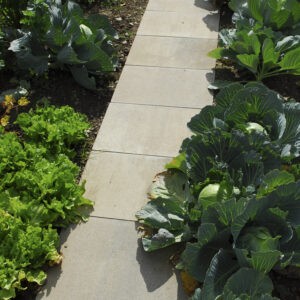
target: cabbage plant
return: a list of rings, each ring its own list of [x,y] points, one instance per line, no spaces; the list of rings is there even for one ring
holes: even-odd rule
[[[279,34],[277,34],[268,29],[265,29],[258,25],[253,28],[248,26],[235,29],[224,29],[220,31],[221,43],[221,47],[217,48],[209,53],[209,56],[218,59],[223,59],[231,61],[235,63],[240,67],[248,69],[255,76],[256,80],[261,81],[266,78],[283,74],[300,75],[300,35],[290,35],[286,36]]]
[[[157,176],[149,194],[151,200],[135,215],[145,229],[142,241],[145,251],[152,251],[178,243],[184,243],[185,247],[177,267],[203,285],[201,289],[197,289],[192,299],[272,299],[273,284],[268,274],[273,269],[282,269],[289,265],[299,266],[300,241],[298,236],[299,220],[298,202],[300,201],[300,183],[289,170],[297,163],[300,147],[300,105],[292,101],[287,102],[278,94],[259,83],[250,83],[244,86],[238,83],[232,83],[217,94],[214,105],[203,108],[199,114],[193,117],[188,126],[194,134],[183,142],[179,155],[166,165],[167,171]]]
[[[300,5],[299,1],[295,0],[272,0],[268,1],[262,0],[231,0],[229,3],[229,7],[234,11],[233,22],[239,25],[250,25],[257,22],[264,26],[269,27],[276,31],[284,31],[286,35],[293,34],[300,34]]]
[[[16,54],[18,66],[22,69],[34,71],[37,75],[45,72],[50,68],[61,68],[69,70],[77,82],[86,88],[91,89],[96,89],[95,76],[105,72],[114,71],[117,64],[117,61],[112,41],[118,37],[116,32],[112,27],[106,16],[100,15],[91,15],[86,18],[79,5],[71,1],[67,1],[63,4],[61,0],[48,0],[44,2],[36,1],[35,6],[27,10],[24,28],[19,31],[19,38],[11,41],[9,49]]]

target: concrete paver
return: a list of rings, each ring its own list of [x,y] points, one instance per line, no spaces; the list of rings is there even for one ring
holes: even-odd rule
[[[146,10],[161,11],[168,11],[183,12],[183,13],[192,11],[193,12],[200,10],[204,11],[208,14],[208,11],[215,11],[216,9],[212,4],[210,1],[200,0],[149,0],[148,6],[147,6]]]
[[[93,151],[90,156],[83,174],[82,179],[86,180],[86,191],[85,196],[95,202],[94,211],[90,214],[94,216],[136,221],[135,214],[147,201],[147,191],[155,175],[164,170],[164,165],[171,160],[167,158],[138,155],[124,154],[105,152]]]
[[[111,102],[116,102],[142,104],[195,108],[200,108],[212,103],[212,97],[207,88],[208,84],[213,81],[214,75],[212,71],[204,70],[193,70],[185,69],[165,68],[134,66],[125,66]]]
[[[92,150],[110,151],[137,154],[141,154],[163,156],[172,157],[177,155],[183,139],[191,135],[191,133],[186,125],[195,114],[200,111],[197,109],[185,109],[165,107],[137,105],[116,103],[111,103],[108,109]]]
[[[212,69],[215,64],[215,60],[207,56],[207,53],[217,47],[217,39],[202,39],[184,38],[149,36],[137,36],[133,44],[126,62],[127,65],[155,66],[164,67],[184,68],[195,69]]]
[[[62,238],[67,241],[63,243],[62,248],[64,259],[61,268],[51,268],[48,277],[48,283],[37,297],[37,300],[45,299],[50,300],[134,300],[165,300],[169,299],[186,300],[187,298],[177,281],[176,277],[168,260],[174,249],[163,250],[155,253],[145,253],[137,240],[137,234],[134,222],[123,221],[95,218],[91,217],[88,223],[77,226],[69,235],[70,230],[62,231]]]
[[[201,38],[218,39],[218,33],[219,15],[217,14],[207,15],[207,12],[199,11],[184,13],[180,12],[150,11],[146,11],[144,15],[141,23],[138,30],[138,35],[168,36],[173,37]],[[201,20],[205,20],[205,22],[201,22]]]

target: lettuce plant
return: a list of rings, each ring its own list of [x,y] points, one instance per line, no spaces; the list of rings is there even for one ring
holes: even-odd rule
[[[272,299],[273,284],[267,273],[274,268],[284,268],[289,265],[299,266],[300,241],[298,232],[299,222],[297,204],[300,199],[299,189],[300,182],[296,180],[293,174],[286,171],[296,164],[300,148],[300,106],[293,102],[287,102],[278,94],[257,83],[250,83],[244,86],[238,83],[234,83],[220,91],[215,100],[215,104],[204,108],[188,124],[194,135],[183,142],[180,154],[166,165],[167,171],[157,176],[149,195],[151,199],[136,215],[139,221],[145,228],[145,234],[142,240],[145,251],[152,251],[177,243],[187,243],[176,268],[187,273],[204,286],[196,290],[192,300],[226,299]]]
[[[88,89],[96,89],[95,76],[101,74],[101,72],[114,71],[117,62],[114,49],[112,45],[112,40],[117,38],[117,34],[108,21],[107,17],[100,15],[91,15],[86,18],[79,5],[71,1],[67,1],[63,4],[61,0],[50,0],[44,1],[36,0],[29,7],[25,13],[26,17],[23,21],[25,24],[23,30],[19,30],[19,38],[11,42],[9,49],[16,54],[18,65],[21,69],[32,70],[37,74],[41,74],[47,71],[49,67],[54,68],[64,68],[70,71],[77,82]]]
[[[61,255],[56,251],[59,244],[59,238],[56,230],[52,229],[51,227],[45,228],[24,223],[20,219],[15,217],[0,209],[0,223],[1,235],[0,248],[0,261],[1,265],[0,272],[0,299],[10,299],[15,297],[17,289],[24,290],[24,282],[33,282],[40,285],[46,280],[46,273],[40,268],[47,263],[50,264],[58,264],[61,260]]]
[[[266,78],[283,74],[300,75],[300,35],[295,35],[285,36],[279,35],[267,29],[262,29],[259,25],[254,28],[247,27],[234,29],[225,29],[221,30],[220,35],[222,42],[222,46],[210,52],[209,56],[218,59],[223,59],[232,61],[239,66],[247,69],[255,75],[257,81],[261,81]]]
[[[0,128],[0,237],[0,299],[10,299],[15,297],[18,290],[23,290],[31,282],[41,285],[47,277],[43,269],[45,264],[51,265],[60,263],[61,257],[57,250],[59,243],[59,237],[56,228],[65,227],[72,223],[76,223],[87,220],[86,209],[92,207],[92,202],[83,197],[84,191],[84,184],[78,185],[77,180],[79,169],[66,154],[73,154],[72,148],[85,137],[88,124],[85,117],[76,113],[69,107],[55,108],[51,106],[44,108],[39,108],[35,111],[19,115],[17,122],[23,130],[22,140],[15,132],[6,133]]]
[[[47,148],[49,154],[54,155],[61,153],[68,155],[69,157],[73,157],[75,153],[73,148],[77,144],[81,143],[86,139],[89,126],[86,116],[75,112],[70,106],[64,106],[60,108],[57,108],[53,106],[46,106],[48,107],[37,108],[27,113],[20,113],[15,123],[19,125],[24,134],[23,136],[28,143],[33,143],[36,145]]]

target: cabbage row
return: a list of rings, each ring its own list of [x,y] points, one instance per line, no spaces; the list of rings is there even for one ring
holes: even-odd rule
[[[187,124],[194,134],[183,142],[180,154],[166,166],[167,172],[158,175],[150,193],[151,201],[136,214],[138,220],[147,227],[153,229],[141,239],[145,250],[151,251],[181,242],[187,242],[177,267],[185,271],[200,283],[204,283],[202,289],[197,289],[193,299],[237,299],[272,299],[271,294],[273,287],[268,274],[273,268],[283,268],[289,265],[300,266],[300,177],[297,171],[300,146],[300,104],[295,102],[285,102],[281,96],[258,83],[250,83],[244,86],[238,83],[234,83],[220,91],[215,100],[216,105],[206,107]]]
[[[277,93],[269,89],[260,82],[263,78],[284,73],[299,75],[299,34],[300,4],[296,1],[265,1],[255,0],[235,1],[231,0],[230,7],[236,10],[233,18],[236,29],[223,30],[220,35],[225,46],[215,50],[209,54],[219,58],[228,58],[253,72],[258,81],[245,84],[237,83],[229,83],[221,88],[215,99],[214,104],[203,108],[200,113],[192,118],[188,125],[193,134],[183,142],[178,156],[166,165],[166,170],[156,176],[149,194],[150,201],[135,215],[144,229],[142,241],[144,249],[149,252],[178,243],[185,246],[176,267],[189,284],[192,296],[190,300],[239,299],[277,299],[273,294],[273,284],[269,274],[273,270],[282,270],[289,266],[300,267],[300,104],[291,99],[287,100]]]
[[[91,202],[83,197],[84,186],[76,184],[79,168],[69,158],[74,156],[73,147],[84,140],[89,125],[85,116],[75,113],[73,109],[69,107],[55,108],[51,106],[19,115],[16,122],[22,130],[22,139],[14,132],[7,133],[1,130],[0,135],[0,263],[0,299],[10,299],[15,297],[18,291],[26,289],[29,284],[41,285],[46,280],[46,275],[43,269],[45,265],[52,265],[60,263],[62,258],[58,251],[59,243],[59,237],[57,229],[86,219],[81,208],[92,206]]]

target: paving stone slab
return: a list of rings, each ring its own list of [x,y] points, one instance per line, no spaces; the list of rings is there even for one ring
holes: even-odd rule
[[[165,107],[127,104],[115,103],[111,103],[107,111],[92,150],[96,150],[129,153],[172,157],[177,155],[183,139],[191,135],[191,133],[186,125],[195,114],[200,111],[197,109],[188,109]]]
[[[207,12],[199,11],[183,13],[184,12],[176,12],[154,11],[146,11],[140,24],[137,34],[140,35],[165,36],[178,37],[201,38],[218,39],[219,14],[213,14],[209,15]]]
[[[212,103],[213,99],[207,88],[209,83],[213,82],[214,78],[214,74],[212,71],[204,70],[177,69],[173,68],[147,67],[137,66],[125,66],[112,99],[112,102],[116,102],[142,104],[158,105],[180,107],[201,108]]]
[[[153,179],[156,174],[164,170],[164,165],[171,160],[166,158],[138,155],[125,154],[93,151],[90,156],[81,179],[86,180],[86,191],[85,196],[89,199],[95,202],[94,211],[90,214],[94,216],[121,219],[130,220],[136,220],[135,213],[144,205],[147,200],[147,193]]]
[[[215,11],[217,7],[214,7],[210,1],[198,0],[149,0],[146,10],[161,11],[168,11],[183,12],[187,12],[200,10],[208,12],[209,11]]]
[[[207,56],[207,53],[217,47],[217,39],[204,39],[184,38],[172,37],[136,36],[128,57],[126,63],[128,65],[152,66],[180,68],[199,69],[212,69],[215,65],[215,60]]]
[[[168,260],[174,249],[167,249],[154,253],[145,253],[141,248],[137,240],[137,234],[134,222],[112,220],[97,218],[91,218],[88,223],[79,225],[69,235],[69,231],[62,231],[62,239],[67,239],[62,246],[64,258],[61,268],[57,267],[50,269],[47,283],[36,299],[61,300],[145,300],[169,299],[188,300],[179,284]]]

